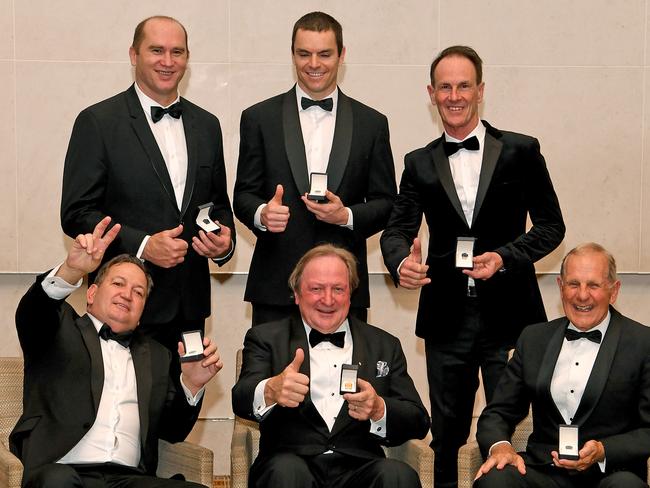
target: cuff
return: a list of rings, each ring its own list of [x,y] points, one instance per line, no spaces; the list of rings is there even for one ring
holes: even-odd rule
[[[264,395],[265,386],[269,379],[265,379],[258,384],[255,389],[253,403],[253,412],[255,416],[258,420],[265,416],[276,404],[273,404],[268,406],[265,404]]]
[[[183,381],[181,372],[180,379],[180,383],[182,387],[187,401],[189,405],[193,406],[197,406],[203,396],[205,391],[205,387],[202,388],[193,396],[190,390],[186,386]]]
[[[146,235],[143,239],[140,245],[136,254],[137,255],[135,256],[143,261],[145,260],[141,257],[143,253],[147,243],[151,236],[150,235]]]
[[[387,435],[386,421],[387,417],[387,407],[382,397],[382,402],[384,402],[384,416],[377,421],[370,420],[370,433],[374,434],[380,437],[385,438]]]
[[[254,226],[259,230],[263,231],[267,231],[267,229],[261,222],[261,212],[263,208],[268,204],[264,203],[259,206],[254,215]]]
[[[73,285],[69,283],[59,276],[55,276],[63,262],[51,271],[41,283],[42,288],[48,297],[58,300],[62,300],[66,298],[81,286],[83,278]]]

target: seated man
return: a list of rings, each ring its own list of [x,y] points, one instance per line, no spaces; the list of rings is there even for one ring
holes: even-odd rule
[[[646,487],[646,460],[650,454],[650,329],[623,316],[612,307],[620,289],[614,258],[600,244],[586,243],[571,250],[563,260],[558,281],[566,317],[527,327],[520,336],[513,356],[497,387],[493,398],[479,419],[476,436],[482,452],[487,459],[480,469],[474,486],[480,488],[528,487],[537,488]],[[527,415],[532,404],[533,428],[525,452],[517,454],[508,441],[517,423]],[[579,429],[575,441],[564,435],[574,426]]]
[[[191,430],[199,414],[204,386],[222,367],[216,347],[208,338],[204,339],[204,358],[200,361],[182,363],[180,379],[169,377],[171,354],[166,348],[135,331],[152,285],[150,277],[138,259],[127,255],[117,256],[103,266],[87,292],[87,313],[81,317],[63,300],[80,285],[83,276],[97,268],[107,247],[119,233],[119,223],[107,231],[111,218],[105,217],[95,228],[92,234],[78,235],[64,263],[47,274],[41,275],[21,300],[16,313],[17,330],[25,361],[24,396],[24,412],[10,436],[10,449],[24,464],[23,486],[29,488],[169,487],[174,488],[203,486],[195,483],[155,478],[159,438],[174,442],[183,440]],[[184,355],[183,344],[178,344],[179,355]],[[184,392],[177,391],[175,384],[182,386]]]
[[[233,410],[239,416],[260,421],[261,436],[259,454],[251,469],[249,487],[314,487],[420,487],[417,473],[406,464],[385,458],[381,445],[398,445],[409,439],[425,437],[429,424],[429,417],[407,372],[406,360],[398,339],[382,330],[349,316],[350,295],[359,282],[354,255],[345,250],[331,245],[321,245],[307,252],[299,261],[288,280],[303,320],[294,317],[261,325],[249,330],[245,339],[242,371],[238,382],[233,388]],[[358,367],[358,379],[345,381],[349,372],[346,365]]]

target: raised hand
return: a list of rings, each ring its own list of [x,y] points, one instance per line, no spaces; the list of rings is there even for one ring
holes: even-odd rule
[[[301,348],[297,348],[293,361],[280,374],[273,377],[268,380],[265,386],[264,395],[266,406],[277,404],[284,407],[294,408],[298,406],[304,399],[309,390],[309,377],[299,372],[300,367],[304,360],[304,352]]]
[[[283,185],[277,184],[275,193],[271,199],[261,211],[260,218],[262,224],[270,232],[278,233],[285,230],[290,216],[289,207],[282,204],[283,192]]]
[[[422,259],[421,244],[419,238],[415,238],[413,244],[410,254],[403,262],[399,270],[400,284],[403,287],[409,289],[416,289],[430,283],[431,279],[427,277],[426,273],[427,273],[429,266],[422,264]]]

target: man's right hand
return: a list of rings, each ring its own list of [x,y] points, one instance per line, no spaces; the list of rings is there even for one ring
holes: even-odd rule
[[[526,467],[523,459],[515,450],[510,443],[504,442],[503,443],[494,445],[489,456],[479,469],[475,478],[475,480],[479,478],[484,474],[488,473],[494,467],[499,470],[504,469],[508,464],[516,467],[520,474],[525,475],[526,473]]]
[[[183,233],[183,225],[181,224],[175,228],[163,231],[152,235],[147,242],[142,254],[143,259],[156,265],[163,268],[171,268],[183,262],[188,249],[188,243],[184,240],[177,237]]]
[[[427,277],[428,265],[422,265],[422,259],[421,246],[419,238],[415,238],[413,244],[410,254],[403,262],[399,270],[400,286],[409,289],[416,289],[430,283],[431,279]]]
[[[280,374],[269,379],[266,383],[264,390],[264,400],[266,405],[271,405],[276,404],[285,407],[295,408],[303,401],[309,390],[309,377],[299,372],[300,367],[304,359],[304,352],[300,347],[296,351],[294,359]]]
[[[260,215],[261,224],[270,232],[279,233],[285,230],[290,216],[289,207],[282,204],[283,190],[283,186],[278,184],[274,195],[270,201],[262,208]]]

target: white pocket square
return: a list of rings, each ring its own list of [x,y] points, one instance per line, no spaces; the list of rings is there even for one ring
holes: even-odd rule
[[[389,371],[389,367],[387,362],[385,361],[377,361],[377,365],[376,366],[377,370],[376,377],[384,377],[388,375]]]

